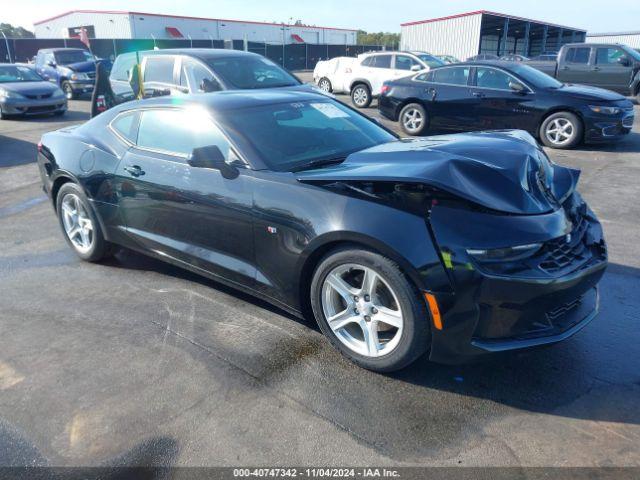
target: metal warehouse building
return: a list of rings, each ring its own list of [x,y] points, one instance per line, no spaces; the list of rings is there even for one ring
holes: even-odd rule
[[[636,49],[640,49],[640,31],[636,31],[632,32],[624,32],[602,33],[587,33],[587,41],[595,43],[616,43],[625,44]]]
[[[36,38],[78,38],[81,28],[85,28],[89,38],[140,39],[173,39],[177,38],[219,40],[246,39],[250,41],[270,43],[302,43],[348,45],[355,45],[357,40],[357,30],[348,29],[233,20],[155,14],[138,12],[79,10],[74,10],[34,23]]]
[[[530,56],[538,55],[544,52],[554,52],[567,43],[584,41],[587,33],[583,30],[482,10],[445,17],[401,24],[401,48],[405,50],[419,50],[438,55],[448,54],[464,60],[479,53],[487,53],[499,55],[514,53]]]

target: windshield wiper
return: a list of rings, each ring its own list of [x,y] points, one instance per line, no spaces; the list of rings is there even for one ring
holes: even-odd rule
[[[308,170],[323,166],[342,163],[348,157],[345,155],[342,156],[315,160],[300,166],[296,167],[291,170],[292,172],[296,172],[304,170]]]

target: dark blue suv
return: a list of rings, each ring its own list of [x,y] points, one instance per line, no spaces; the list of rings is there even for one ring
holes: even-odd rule
[[[96,73],[96,58],[88,51],[77,48],[53,48],[39,50],[36,57],[35,66],[36,70],[44,79],[58,84],[65,94],[68,99],[74,99],[84,93],[89,93],[93,91]]]

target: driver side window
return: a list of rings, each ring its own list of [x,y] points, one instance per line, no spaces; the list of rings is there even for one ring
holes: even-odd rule
[[[192,93],[200,93],[218,91],[222,89],[218,81],[212,73],[200,63],[190,58],[184,58],[182,64],[181,81],[181,85],[189,87],[189,91]]]

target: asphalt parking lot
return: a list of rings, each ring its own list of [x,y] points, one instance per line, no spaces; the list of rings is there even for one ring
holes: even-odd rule
[[[354,366],[332,349],[311,320],[300,321],[268,305],[215,283],[129,251],[102,265],[82,263],[66,245],[51,207],[42,193],[35,163],[35,145],[43,132],[88,119],[89,101],[70,101],[70,111],[63,117],[0,121],[0,465],[71,465],[154,464],[199,466],[288,465],[640,466],[640,202],[640,107],[636,106],[636,123],[632,134],[620,144],[549,152],[554,161],[582,169],[580,190],[603,222],[610,250],[610,266],[601,284],[601,314],[574,338],[554,347],[474,365],[442,366],[423,360],[394,375],[377,375]]]

